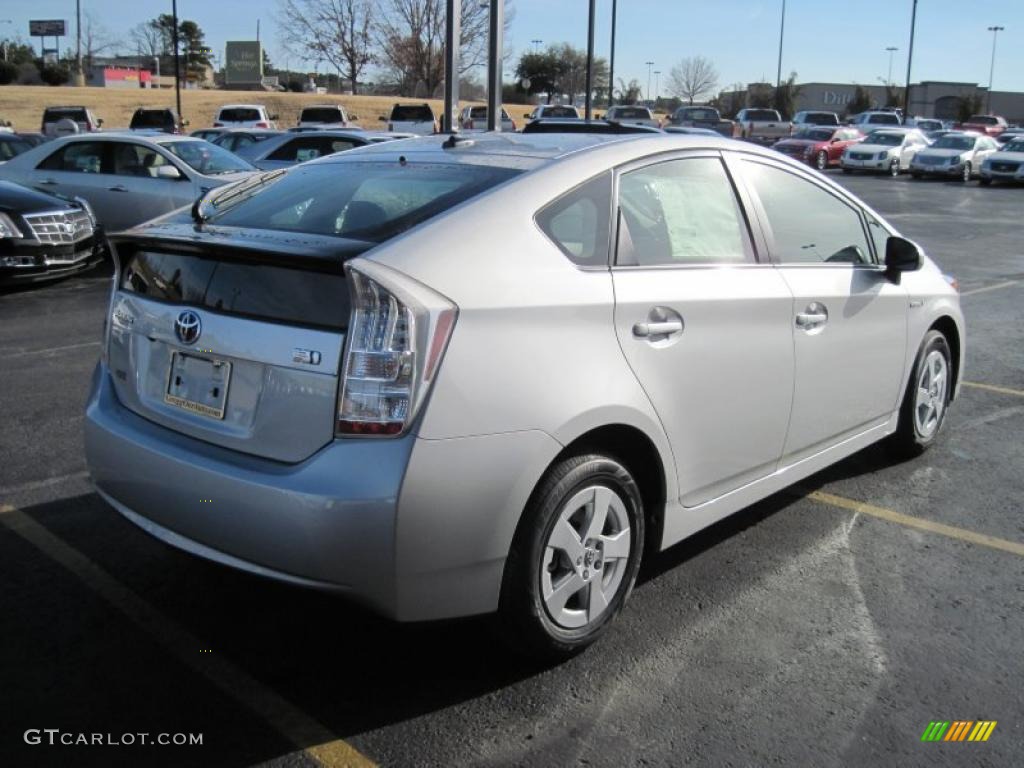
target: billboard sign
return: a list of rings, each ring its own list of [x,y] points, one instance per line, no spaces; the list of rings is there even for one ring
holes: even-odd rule
[[[263,55],[262,46],[259,41],[230,41],[226,43],[225,60],[225,85],[242,85],[259,86],[263,78]]]
[[[29,20],[29,34],[33,37],[61,37],[66,36],[66,22],[63,20]]]

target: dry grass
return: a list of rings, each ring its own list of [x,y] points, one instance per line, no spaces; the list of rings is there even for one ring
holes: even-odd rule
[[[93,110],[96,115],[104,119],[104,128],[113,129],[127,127],[134,109],[141,106],[175,106],[174,90],[127,89],[86,87],[11,86],[0,86],[0,120],[9,120],[17,131],[39,131],[44,107],[62,105],[81,105]],[[394,103],[423,103],[423,100],[372,96],[351,96],[212,90],[182,91],[182,111],[190,130],[210,126],[219,106],[231,103],[263,103],[272,114],[279,114],[278,126],[284,128],[296,125],[300,109],[305,105],[335,103],[344,105],[349,112],[358,116],[360,125],[368,129],[375,129],[384,126],[377,118],[387,115]],[[521,125],[522,115],[532,109],[530,105],[511,104],[505,105],[509,114]],[[428,100],[437,115],[443,111],[443,101]]]

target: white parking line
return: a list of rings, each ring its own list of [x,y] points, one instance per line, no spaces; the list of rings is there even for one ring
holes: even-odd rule
[[[90,474],[86,471],[79,471],[61,476],[47,478],[42,480],[34,481],[18,485],[5,487],[0,487],[0,498],[8,498],[15,495],[63,484],[68,482],[87,479]]]
[[[1022,282],[1018,280],[1010,280],[1001,283],[985,286],[970,290],[961,292],[960,296],[969,296],[1014,286]]]
[[[76,344],[33,350],[24,350],[8,354],[0,355],[0,359],[9,359],[34,355],[47,354],[64,351],[93,347],[97,347],[101,345],[102,341],[90,341]]]

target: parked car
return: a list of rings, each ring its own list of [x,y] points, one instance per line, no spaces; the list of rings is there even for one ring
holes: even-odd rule
[[[240,129],[244,128],[253,129],[264,129],[277,130],[275,121],[279,118],[276,114],[269,115],[266,106],[255,104],[235,104],[221,106],[213,123],[213,127],[222,127]]]
[[[601,120],[594,120],[586,121],[581,119],[565,118],[538,118],[527,123],[522,130],[522,134],[549,133],[608,134],[618,135],[643,133],[648,134],[660,134],[664,132],[660,129],[645,125],[626,124]]]
[[[707,129],[727,137],[733,137],[735,130],[735,123],[731,120],[723,119],[718,110],[712,107],[700,106],[681,106],[674,112],[663,127],[667,129],[671,127],[677,127],[684,128],[689,127]]]
[[[105,251],[103,237],[87,204],[83,200],[71,201],[6,181],[0,181],[0,287],[63,277],[91,269],[103,259]]]
[[[978,175],[983,161],[998,150],[998,145],[993,138],[974,132],[953,132],[943,136],[930,146],[920,150],[912,159],[909,168],[911,175],[918,179],[926,175],[936,175],[956,178],[965,182]]]
[[[861,130],[862,132],[867,133],[877,128],[888,126],[898,126],[902,125],[902,120],[899,114],[891,111],[871,110],[853,116],[848,120],[848,124]]]
[[[581,115],[577,107],[570,105],[545,104],[537,106],[530,112],[523,115],[529,121],[545,118],[554,118],[563,120],[568,119],[574,119],[578,120],[582,119]]]
[[[734,136],[749,141],[765,144],[771,144],[789,135],[790,131],[790,123],[783,120],[778,111],[771,109],[751,109],[742,109],[737,115],[735,121]]]
[[[457,121],[463,131],[486,131],[488,106],[472,105],[463,108]],[[501,109],[501,132],[513,132],[517,131],[517,125],[504,108]]]
[[[929,146],[928,140],[919,130],[910,128],[877,129],[867,135],[861,142],[847,148],[841,156],[840,163],[843,173],[851,173],[855,170],[890,173],[891,177],[908,170],[916,153]]]
[[[144,135],[104,133],[64,137],[22,153],[0,167],[0,178],[65,196],[85,198],[94,211],[98,222],[108,231],[124,229],[191,203],[205,191],[246,177],[256,170],[252,165],[226,150],[199,139],[165,134]]]
[[[380,120],[387,123],[387,130],[393,132],[410,133],[418,135],[428,135],[436,133],[440,130],[440,125],[430,105],[425,103],[419,105],[401,104],[395,103],[388,117],[381,117]]]
[[[275,137],[280,136],[283,132],[275,130],[228,130],[211,140],[212,143],[236,154],[243,153],[247,148]]]
[[[50,138],[41,133],[31,132],[15,132],[14,135],[18,138],[32,147],[37,146],[49,140]]]
[[[646,107],[633,105],[635,106],[611,106],[606,112],[603,119],[607,121],[633,125],[641,125],[656,128],[660,127],[659,121],[655,119],[650,109]]]
[[[271,139],[252,146],[251,151],[242,152],[242,156],[261,170],[270,170],[287,167],[339,152],[376,143],[411,137],[415,134],[402,134],[387,132],[370,132],[359,130],[319,130],[305,133],[284,133]]]
[[[1003,144],[1024,138],[1024,131],[1017,129],[1009,129],[994,137],[998,144]]]
[[[998,152],[989,154],[982,162],[980,168],[980,184],[987,186],[994,181],[1015,182],[1024,182],[1024,134],[1018,138],[1001,146]]]
[[[928,135],[932,132],[935,132],[944,130],[944,125],[942,121],[937,119],[919,118],[914,118],[905,122],[908,127],[914,127]]]
[[[806,110],[797,112],[792,121],[791,134],[803,129],[814,126],[832,126],[836,127],[840,125],[840,121],[838,116],[835,112]]]
[[[712,129],[689,126],[668,125],[661,129],[664,133],[672,133],[690,135],[713,136],[722,136],[722,134]]]
[[[958,128],[965,131],[975,131],[990,136],[996,136],[1004,132],[1007,128],[1007,122],[1003,117],[994,115],[973,115]]]
[[[213,142],[212,141],[225,133],[229,132],[230,129],[221,127],[222,128],[207,128],[194,130],[189,135],[193,137]]]
[[[838,164],[843,153],[847,148],[861,141],[864,136],[856,128],[840,127],[820,126],[822,127],[805,127],[792,136],[773,145],[773,149],[824,171],[830,166]]]
[[[32,148],[32,145],[14,133],[0,133],[0,163],[4,163],[21,153],[27,151]]]
[[[188,121],[182,121],[174,109],[167,108],[138,108],[134,112],[129,125],[129,130],[155,130],[171,134],[180,134],[183,128],[188,125]]]
[[[333,128],[350,128],[358,118],[355,114],[350,116],[344,106],[337,104],[328,104],[324,105],[313,105],[302,108],[297,123],[297,127],[304,128],[328,127]]]
[[[57,106],[44,108],[41,126],[41,133],[48,137],[64,136],[76,133],[85,133],[99,131],[103,123],[102,119],[95,116],[92,111],[83,106]]]
[[[443,136],[340,153],[211,193],[195,207],[112,238],[118,262],[102,351],[85,408],[85,457],[94,486],[119,514],[173,546],[251,573],[348,595],[397,620],[414,621],[499,612],[500,636],[524,653],[563,658],[595,641],[623,609],[645,552],[654,553],[890,435],[897,453],[916,454],[934,444],[960,383],[964,329],[958,294],[933,262],[860,200],[826,178],[773,152],[728,140],[657,133],[650,136],[534,135],[527,152],[503,135],[479,135],[466,153]]]

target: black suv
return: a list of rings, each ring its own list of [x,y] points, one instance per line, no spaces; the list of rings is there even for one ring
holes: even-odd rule
[[[156,130],[172,134],[177,134],[181,132],[181,128],[187,125],[187,121],[181,121],[175,110],[168,108],[137,108],[134,113],[129,126],[130,130]]]

